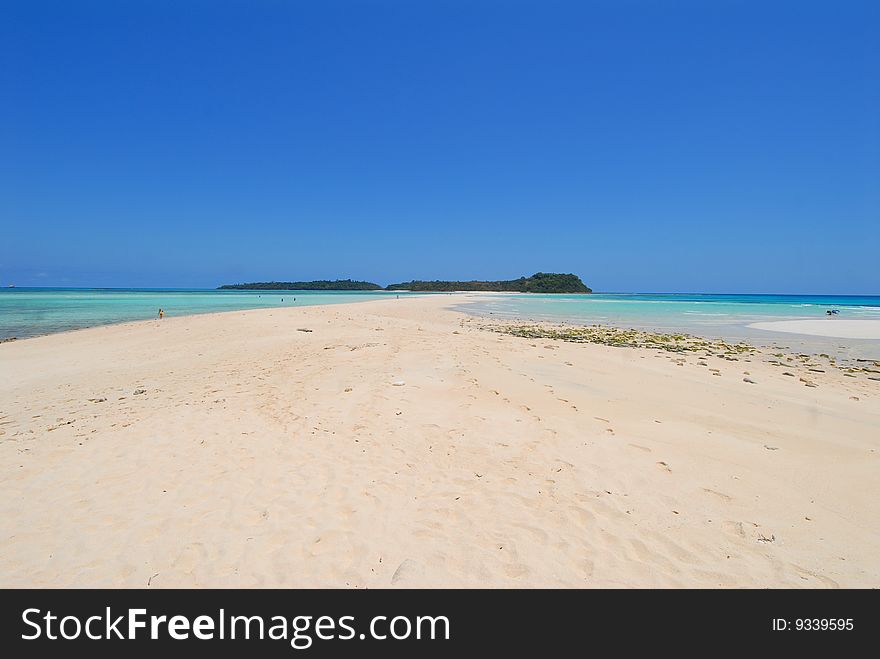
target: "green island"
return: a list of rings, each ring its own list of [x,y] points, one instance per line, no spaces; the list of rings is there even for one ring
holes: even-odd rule
[[[217,290],[315,290],[338,291],[365,290],[382,290],[382,287],[374,283],[348,279],[332,281],[326,280],[291,282],[257,282],[237,284],[220,285]]]
[[[587,294],[592,292],[576,274],[538,273],[528,277],[522,277],[512,280],[486,281],[425,281],[417,280],[387,285],[386,289],[372,282],[347,280],[298,282],[257,282],[219,286],[218,290],[324,290],[331,291],[374,290],[432,292],[474,291],[495,292],[552,293],[566,293]]]
[[[542,293],[592,293],[591,289],[585,285],[577,275],[572,274],[542,273],[538,272],[530,277],[523,277],[513,280],[491,281],[412,281],[389,285],[386,290],[434,291],[441,292],[466,291]]]

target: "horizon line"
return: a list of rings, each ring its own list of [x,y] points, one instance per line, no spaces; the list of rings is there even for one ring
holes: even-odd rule
[[[388,291],[384,288],[376,290],[349,290],[327,289],[320,290],[302,289],[227,289],[223,291],[217,287],[134,286],[38,286],[28,285],[22,286],[15,285],[0,287],[0,291],[33,290],[97,290],[120,291],[189,291],[212,292],[260,291],[266,292],[291,290],[312,293],[340,292],[352,293],[401,292],[401,291]],[[776,297],[802,296],[825,297],[880,297],[880,293],[775,293],[753,292],[683,291],[599,291],[595,290],[591,293],[542,293],[507,291],[459,291],[470,294],[478,293],[493,294],[505,293],[519,295],[685,295],[742,296],[746,295]],[[457,291],[414,291],[418,293],[452,293]]]

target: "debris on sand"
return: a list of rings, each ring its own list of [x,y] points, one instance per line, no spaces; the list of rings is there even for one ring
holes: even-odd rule
[[[735,361],[737,355],[758,353],[757,348],[743,342],[733,343],[722,340],[712,340],[680,333],[653,332],[634,329],[624,329],[599,325],[585,326],[557,327],[533,324],[506,324],[504,325],[489,325],[484,328],[494,332],[530,339],[552,339],[575,343],[592,343],[618,347],[639,347],[679,353],[702,352]]]

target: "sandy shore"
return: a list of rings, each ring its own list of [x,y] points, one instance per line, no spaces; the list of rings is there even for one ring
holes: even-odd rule
[[[751,356],[733,361],[658,351],[515,337],[480,329],[481,321],[443,308],[464,296],[431,296],[345,305],[236,312],[103,327],[0,345],[0,586],[60,586],[599,587],[787,587],[880,586],[880,453],[880,381],[796,362],[783,368]]]
[[[830,318],[752,323],[749,327],[770,331],[839,338],[880,340],[880,320],[867,319],[863,320],[855,319]]]

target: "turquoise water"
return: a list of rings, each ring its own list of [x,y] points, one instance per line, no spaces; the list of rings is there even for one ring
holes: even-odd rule
[[[880,319],[880,296],[795,296],[771,295],[648,294],[538,295],[475,295],[474,302],[457,306],[461,311],[500,318],[562,321],[581,324],[600,324],[666,331],[683,331],[703,336],[791,345],[809,343],[808,347],[857,348],[860,354],[877,353],[880,341],[804,338],[752,329],[747,326],[753,322],[805,318],[825,318],[827,309],[839,309],[837,318]],[[380,299],[408,293],[386,292],[238,291],[161,289],[150,290],[96,289],[17,289],[0,289],[0,338],[21,338],[111,323],[155,318],[161,306],[169,317],[199,313],[275,307],[318,305]]]
[[[880,341],[802,336],[749,328],[750,323],[782,320],[827,318],[826,310],[839,310],[835,318],[862,319],[880,319],[880,296],[721,295],[713,294],[594,294],[589,295],[500,295],[461,305],[459,309],[468,313],[512,320],[542,320],[580,324],[599,324],[630,328],[665,331],[681,331],[705,337],[747,341],[761,345],[794,346],[808,350],[829,350],[842,354],[874,357],[880,354]]]
[[[397,292],[257,291],[230,291],[163,289],[60,289],[14,288],[0,290],[0,339],[13,337],[22,338],[113,323],[156,318],[160,307],[164,309],[168,317],[202,313],[275,307],[319,305],[369,300],[397,295]]]
[[[698,327],[738,326],[752,322],[825,317],[828,309],[839,309],[838,317],[880,319],[880,296],[818,296],[762,295],[660,294],[528,295],[494,296],[469,307],[471,310],[511,318],[528,318],[629,326],[656,329],[678,329]]]

